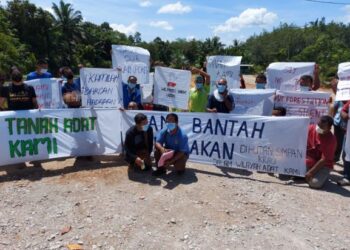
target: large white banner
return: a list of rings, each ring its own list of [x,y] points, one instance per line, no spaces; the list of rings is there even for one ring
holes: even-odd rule
[[[350,62],[343,62],[345,63],[340,63],[338,66],[338,76],[340,81],[349,81],[350,79]]]
[[[173,108],[188,109],[189,94],[191,79],[191,72],[186,70],[181,70],[163,67],[155,67],[154,99],[154,103],[167,106]]]
[[[179,125],[189,137],[190,161],[206,164],[212,164],[216,166],[244,169],[252,171],[259,171],[299,176],[304,176],[306,171],[305,160],[306,156],[306,142],[309,120],[309,118],[297,117],[273,117],[251,116],[239,116],[227,114],[219,114],[197,113],[195,117],[190,113],[178,113],[179,117]],[[168,113],[162,112],[150,112],[144,111],[143,113],[147,115],[149,123],[154,130],[155,134],[165,127],[165,118]],[[134,124],[134,117],[138,111],[122,112],[123,120],[123,133]],[[282,133],[287,130],[289,133]]]
[[[83,107],[108,108],[115,107],[113,108],[118,108],[123,106],[122,102],[123,98],[122,85],[120,70],[114,69],[87,68],[82,68],[80,71],[81,86],[82,104]]]
[[[234,99],[235,107],[230,113],[237,114],[252,115],[256,115],[271,116],[274,105],[274,97],[276,90],[272,89],[231,89],[231,93]]]
[[[147,84],[149,81],[150,63],[150,54],[148,50],[139,47],[135,47],[122,45],[112,45],[112,62],[113,68],[118,68],[122,69],[122,79],[125,84],[129,76],[133,76],[137,77],[139,84]]]
[[[61,89],[60,83],[59,83],[58,79],[52,78],[41,78],[43,79],[38,79],[27,81],[25,81],[25,83],[33,87],[35,91],[37,98],[38,105],[40,109],[53,109],[62,108]]]
[[[337,86],[336,101],[345,101],[350,100],[350,80],[339,80]]]
[[[226,78],[228,85],[228,89],[236,88],[240,88],[240,66],[242,58],[241,56],[207,56],[207,71],[211,78],[211,82],[210,93],[212,93],[216,88],[216,84],[218,80],[223,77]]]
[[[309,75],[313,77],[314,73],[315,63],[313,62],[279,62],[277,63],[272,63],[268,66],[267,71],[267,87],[274,89],[288,91],[294,91],[300,89],[299,80],[301,76],[305,75]]]
[[[318,92],[308,91],[310,92],[292,91],[277,91],[275,99],[275,107],[282,107],[286,108],[287,116],[303,116],[310,117],[310,122],[313,124],[317,123],[320,117],[324,115],[328,115],[329,109],[330,93]]]
[[[121,132],[120,111],[109,109],[63,109],[59,110],[43,110],[15,111],[0,112],[0,165],[14,164],[22,162],[49,159],[72,156],[79,156],[100,155],[112,153],[121,152]]]

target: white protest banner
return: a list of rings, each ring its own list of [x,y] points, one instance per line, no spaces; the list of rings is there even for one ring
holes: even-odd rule
[[[287,175],[304,176],[306,171],[305,159],[306,157],[306,142],[309,120],[309,118],[303,117],[273,117],[251,116],[239,116],[228,114],[219,114],[197,113],[195,117],[190,113],[178,113],[179,119],[179,125],[188,136],[189,140],[190,156],[189,161],[207,164],[212,164],[216,166],[234,168],[283,174]],[[162,112],[150,112],[144,111],[143,113],[147,115],[150,126],[153,128],[155,134],[165,127],[165,118],[168,113]],[[122,113],[123,119],[123,133],[134,124],[134,117],[138,112],[131,111]],[[278,133],[278,131],[285,131],[288,127],[288,133]]]
[[[40,109],[53,109],[60,108],[62,107],[61,90],[60,85],[58,81],[58,79],[52,78],[41,78],[43,79],[38,79],[27,81],[25,81],[25,83],[33,87],[35,91],[37,98],[38,105]]]
[[[324,115],[328,115],[329,109],[330,93],[308,91],[310,92],[292,91],[277,91],[275,99],[275,107],[282,107],[286,108],[286,116],[303,116],[310,117],[310,122],[313,124],[317,123],[320,117]]]
[[[147,84],[142,84],[141,87],[142,103],[148,103],[152,102],[153,98],[152,91],[153,93],[154,81],[154,73],[150,73],[149,76],[149,83]]]
[[[345,101],[350,100],[350,80],[339,80],[337,85],[336,100],[337,101]]]
[[[211,78],[211,82],[210,93],[212,93],[216,89],[216,85],[217,81],[224,77],[227,81],[229,89],[236,88],[240,88],[240,66],[242,58],[241,56],[207,56],[207,71]]]
[[[272,89],[231,89],[231,94],[234,98],[235,108],[231,112],[232,114],[251,115],[256,115],[271,116],[274,105],[274,97],[276,90]]]
[[[82,105],[83,107],[110,108],[118,108],[122,106],[123,95],[122,88],[122,84],[120,71],[115,69],[84,68],[80,70]]]
[[[276,63],[272,63],[268,66],[267,71],[267,87],[279,90],[290,91],[300,90],[299,80],[301,76],[306,75],[314,76],[314,72],[315,64],[314,62],[280,62]]]
[[[181,70],[163,67],[155,67],[154,99],[153,103],[167,106],[173,108],[188,109],[189,94],[191,79],[191,72],[186,70]]]
[[[112,153],[121,152],[121,121],[120,111],[109,109],[59,109],[55,110],[45,110],[15,111],[0,112],[0,139],[2,143],[0,145],[0,165],[5,165],[18,163],[22,162],[49,159],[72,156],[79,156],[100,155]]]
[[[338,66],[338,74],[337,72],[340,81],[350,81],[350,62],[343,62],[345,63],[340,63]]]
[[[129,76],[133,76],[137,77],[137,83],[141,84],[146,84],[149,82],[150,62],[150,54],[148,50],[138,47],[129,46],[121,45],[112,45],[112,62],[113,68],[122,68],[122,79],[125,84]]]

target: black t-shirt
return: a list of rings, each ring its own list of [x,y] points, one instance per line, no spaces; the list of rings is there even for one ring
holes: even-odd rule
[[[124,143],[126,154],[126,158],[125,156],[126,161],[130,163],[134,163],[137,156],[136,154],[138,151],[147,149],[149,153],[151,153],[153,149],[153,131],[152,126],[148,128],[147,132],[141,131],[140,131],[135,127],[137,126],[131,126],[126,133],[125,143]]]
[[[0,96],[7,99],[8,103],[8,110],[25,110],[34,109],[35,107],[34,108],[33,98],[37,98],[36,97],[35,91],[33,87],[26,84],[17,85],[11,84],[10,85],[2,88],[0,92]]]
[[[216,99],[214,95],[215,94],[211,94],[208,99],[208,101],[207,108],[211,109],[216,108],[218,113],[230,113],[230,111],[226,106],[223,100],[222,102],[221,102]],[[235,104],[234,105],[234,100],[232,96],[233,95],[228,95],[227,97],[232,104],[232,108],[234,108]]]

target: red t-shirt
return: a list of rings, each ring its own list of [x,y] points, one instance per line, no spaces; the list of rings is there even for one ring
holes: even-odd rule
[[[311,168],[321,159],[325,159],[326,162],[324,166],[333,169],[334,159],[334,155],[336,147],[337,141],[336,143],[336,138],[331,132],[327,134],[321,135],[316,132],[316,125],[309,125],[307,144],[306,162],[307,168]]]

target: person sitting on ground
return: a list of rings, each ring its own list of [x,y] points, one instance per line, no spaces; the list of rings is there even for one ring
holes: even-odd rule
[[[234,102],[233,96],[230,94],[228,89],[227,88],[227,81],[225,78],[221,78],[218,82],[217,85],[217,89],[209,96],[207,106],[207,112],[216,113],[229,113],[233,110],[235,105]]]
[[[158,168],[153,174],[157,176],[166,173],[166,168],[170,166],[170,165],[174,165],[175,171],[180,175],[184,173],[186,167],[186,163],[189,157],[189,149],[188,138],[183,129],[178,126],[178,116],[174,113],[169,113],[166,117],[166,128],[162,129],[158,135],[156,141],[154,156],[156,161],[156,164]],[[165,162],[164,166],[158,167],[158,163],[163,154],[170,151],[174,151],[173,157]]]
[[[266,74],[261,73],[257,75],[256,78],[255,82],[256,84],[256,89],[265,89],[266,87],[267,79],[265,75]]]
[[[240,89],[246,89],[246,87],[244,78],[242,74],[240,74]]]
[[[52,76],[53,75],[49,72],[48,71],[48,64],[46,60],[42,59],[40,60],[38,60],[36,64],[36,70],[32,72],[27,75],[27,79],[25,80],[31,80],[45,78],[51,78]]]
[[[210,89],[210,77],[206,73],[198,69],[194,68],[192,68],[192,72],[202,73],[203,75],[207,75],[204,79],[202,75],[200,75],[196,76],[195,81],[195,87],[190,89],[189,107],[189,111],[192,112],[206,112],[206,106],[208,101],[208,97]]]
[[[139,113],[134,117],[135,125],[129,128],[126,133],[125,144],[124,142],[125,148],[125,159],[129,164],[129,169],[136,169],[147,170],[151,169],[152,165],[152,161],[150,156],[153,149],[153,131],[152,127],[150,127],[148,123],[147,116],[141,113]]]
[[[334,155],[336,147],[337,142],[335,137],[331,131],[333,124],[333,118],[329,116],[322,116],[319,121],[317,125],[309,125],[308,135],[307,142],[306,163],[307,171],[305,178],[311,188],[319,189],[322,188],[328,179],[334,163]]]
[[[22,73],[18,70],[13,70],[11,76],[12,81],[9,86],[6,86],[1,89],[0,98],[0,108],[7,100],[8,110],[24,110],[37,109],[38,105],[35,91],[33,87],[23,83],[23,78]]]
[[[77,108],[81,107],[81,91],[79,81],[78,83],[75,79],[74,81],[74,75],[72,70],[68,67],[64,67],[62,70],[62,77],[66,80],[63,85],[61,90],[63,99],[65,104],[70,108]]]
[[[141,89],[139,84],[137,84],[137,78],[134,76],[129,76],[127,84],[123,83],[123,105],[126,110],[127,108],[129,103],[132,101],[137,103],[139,109],[142,109],[141,98]]]

